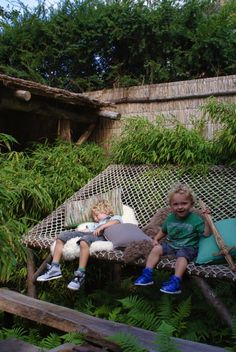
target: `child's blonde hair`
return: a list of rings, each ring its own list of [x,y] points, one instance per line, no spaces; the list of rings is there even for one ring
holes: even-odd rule
[[[180,183],[176,183],[169,192],[168,195],[168,204],[170,205],[171,202],[174,195],[178,193],[181,194],[183,194],[191,201],[192,205],[195,203],[195,198],[194,194],[192,190],[188,185]]]
[[[91,214],[92,216],[94,212],[102,213],[113,216],[114,215],[114,211],[110,203],[106,200],[102,200],[97,203],[91,208]]]

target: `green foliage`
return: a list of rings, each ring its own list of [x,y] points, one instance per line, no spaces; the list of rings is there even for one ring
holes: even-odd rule
[[[134,336],[130,334],[122,333],[118,333],[109,338],[109,340],[111,340],[117,343],[122,349],[122,351],[127,352],[147,352],[147,350],[145,349],[137,343],[137,338]]]
[[[21,11],[11,10],[1,12],[0,17],[1,28],[0,37],[0,71],[10,75],[29,79],[39,82],[75,91],[91,90],[111,87],[158,83],[221,75],[234,74],[236,58],[235,45],[235,0],[229,0],[222,6],[218,6],[218,0],[153,1],[149,2],[128,0],[110,1],[94,0],[76,1],[62,0],[57,7],[52,7],[47,8],[44,2],[39,2],[38,6],[31,9],[21,3]]]
[[[162,322],[158,329],[158,334],[157,341],[159,345],[159,351],[162,352],[176,352],[180,351],[180,350],[176,348],[176,344],[171,338],[175,329],[169,324],[165,323],[167,322]]]
[[[228,164],[235,166],[236,164],[236,103],[223,102],[217,101],[216,98],[211,98],[203,107],[204,114],[208,114],[209,118],[215,123],[220,123],[221,127],[214,137],[214,153],[217,159],[217,163]],[[227,151],[227,153],[224,152]]]
[[[50,145],[47,143],[35,145],[29,150],[25,152],[10,152],[0,153],[0,176],[1,180],[0,191],[0,241],[2,254],[0,258],[0,281],[20,282],[25,274],[22,270],[20,277],[17,268],[25,267],[26,257],[26,249],[20,242],[23,234],[33,225],[46,216],[75,192],[101,171],[106,166],[106,159],[101,148],[94,144],[85,144],[81,146],[56,141],[54,145]],[[11,136],[3,135],[2,140],[6,145],[14,141]]]
[[[118,163],[131,164],[156,164],[160,165],[171,164],[182,166],[193,166],[197,164],[208,164],[212,162],[211,151],[212,146],[210,141],[207,141],[201,134],[202,124],[194,125],[192,129],[189,129],[175,118],[172,118],[167,121],[161,116],[153,123],[142,117],[135,117],[127,120],[124,124],[124,128],[121,135],[112,146],[111,160]],[[165,126],[169,123],[169,126]]]

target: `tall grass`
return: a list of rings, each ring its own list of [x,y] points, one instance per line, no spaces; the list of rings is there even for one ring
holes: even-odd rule
[[[8,151],[0,154],[0,229],[2,249],[6,256],[0,256],[0,281],[9,281],[17,270],[13,270],[18,267],[20,262],[25,263],[25,248],[21,246],[20,239],[23,233],[31,226],[46,216],[66,199],[106,167],[106,159],[101,148],[94,144],[86,144],[79,146],[73,144],[56,141],[54,145],[50,145],[47,143],[34,145],[31,149],[23,152]],[[14,141],[5,135],[0,139],[0,143],[4,144],[4,141]]]

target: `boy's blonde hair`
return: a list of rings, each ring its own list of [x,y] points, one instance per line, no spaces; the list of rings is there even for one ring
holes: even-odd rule
[[[106,200],[102,200],[97,203],[91,208],[91,214],[92,216],[94,212],[104,213],[105,214],[113,216],[114,215],[114,211],[110,203]]]
[[[180,183],[176,183],[169,192],[168,195],[168,204],[170,205],[171,202],[174,195],[178,193],[180,194],[184,194],[187,198],[189,198],[192,204],[192,206],[195,202],[195,196],[192,190],[188,185]]]

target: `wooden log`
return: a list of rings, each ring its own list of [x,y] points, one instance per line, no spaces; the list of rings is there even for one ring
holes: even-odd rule
[[[233,324],[233,318],[228,309],[214,292],[211,288],[206,281],[199,277],[192,277],[192,279],[201,290],[208,303],[215,308],[215,309],[224,322],[231,328],[232,328]]]
[[[154,332],[145,330],[124,324],[93,317],[83,313],[68,308],[32,298],[10,290],[5,288],[0,288],[0,310],[8,312],[36,322],[38,323],[47,325],[62,331],[69,332],[75,331],[83,333],[87,341],[106,347],[112,346],[113,349],[117,345],[107,340],[107,337],[112,336],[116,333],[132,334],[135,337],[137,342],[151,352],[158,352],[157,343],[156,345],[157,334]],[[177,345],[179,350],[183,352],[225,352],[225,350],[219,347],[173,338]]]
[[[90,124],[88,128],[80,137],[76,143],[78,145],[80,145],[86,141],[94,130],[96,126],[96,125],[97,124],[94,123]]]
[[[32,279],[33,276],[35,272],[35,268],[34,255],[32,249],[28,248],[27,249],[27,295],[31,297],[36,298],[36,288]]]
[[[59,119],[58,122],[58,137],[63,140],[69,142],[71,141],[71,131],[70,120],[64,119]]]
[[[224,255],[224,256],[230,267],[232,271],[236,272],[236,267],[231,255],[230,254],[230,250],[231,252],[232,248],[230,248],[225,244],[223,239],[221,235],[217,229],[210,215],[211,214],[206,213],[205,216],[206,221],[207,221],[212,232],[215,238],[217,244],[220,250],[220,252],[216,254],[219,255]],[[203,210],[207,208],[206,207],[205,203],[201,200],[199,200],[199,204],[200,206]]]
[[[16,90],[14,94],[18,99],[22,100],[27,102],[30,101],[31,97],[31,93],[29,91],[23,90]]]
[[[104,110],[100,110],[99,112],[98,110],[98,116],[104,118],[106,118],[114,120],[120,119],[121,115],[119,112],[113,111]]]

